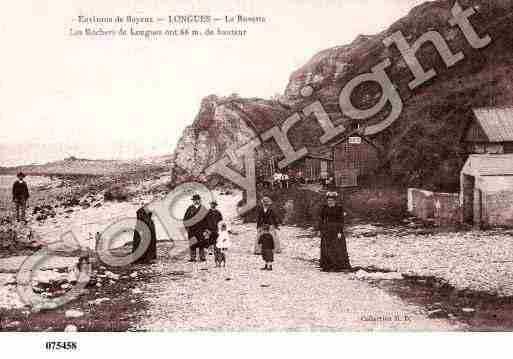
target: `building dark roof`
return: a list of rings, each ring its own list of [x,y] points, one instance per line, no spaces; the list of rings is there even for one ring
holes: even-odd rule
[[[481,108],[473,110],[474,115],[477,122],[487,138],[489,142],[508,142],[513,141],[513,108]]]

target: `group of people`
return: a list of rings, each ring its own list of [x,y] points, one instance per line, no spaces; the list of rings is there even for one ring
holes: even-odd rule
[[[343,206],[337,202],[339,196],[337,192],[332,191],[326,193],[326,203],[321,209],[319,215],[318,228],[321,239],[320,252],[320,267],[322,271],[329,272],[346,272],[351,271],[351,267],[348,254],[346,241],[344,233],[344,222],[345,214]],[[257,211],[257,238],[254,251],[256,255],[261,253],[265,264],[264,270],[272,270],[272,264],[274,260],[274,253],[280,253],[282,249],[280,243],[278,234],[279,230],[279,219],[272,207],[272,201],[268,196],[261,199],[261,205]]]
[[[202,206],[200,196],[196,194],[192,198],[193,204],[188,208],[184,217],[184,223],[188,233],[190,250],[190,262],[196,261],[196,254],[198,250],[200,261],[205,261],[205,248],[213,247],[217,266],[219,258],[226,263],[226,252],[230,242],[228,232],[221,213],[217,209],[217,203],[213,201],[209,210]],[[338,197],[338,192],[327,192],[326,197],[326,204],[320,209],[318,227],[321,239],[320,254],[320,267],[322,271],[331,272],[345,272],[351,269],[344,232],[344,220],[345,214],[343,206],[337,203]],[[261,255],[265,265],[261,270],[272,270],[275,253],[281,253],[282,248],[278,233],[280,229],[280,219],[274,209],[272,200],[268,196],[261,198],[261,204],[257,209],[257,233],[254,245],[254,254]]]
[[[216,266],[226,265],[226,253],[231,244],[230,235],[221,213],[217,208],[217,201],[212,201],[208,210],[202,205],[201,195],[195,193],[192,197],[193,204],[188,207],[184,216],[184,225],[187,231],[189,240],[190,256],[189,262],[195,262],[199,253],[199,261],[206,261],[206,250],[210,247],[214,255]],[[261,270],[272,270],[272,264],[274,261],[274,253],[281,253],[281,246],[277,232],[279,229],[279,218],[271,207],[273,201],[268,197],[264,197],[261,202],[262,204],[257,210],[257,237],[254,244],[254,254],[261,255],[266,265]]]
[[[216,201],[211,201],[209,210],[205,207],[199,194],[193,194],[192,199],[192,204],[187,208],[183,220],[189,238],[190,262],[195,262],[199,256],[199,261],[206,261],[206,252],[209,248],[215,259],[216,266],[226,265],[226,253],[230,245],[230,234]],[[338,192],[327,192],[326,197],[326,203],[320,210],[318,225],[319,233],[321,237],[320,254],[320,266],[323,271],[347,271],[351,269],[344,233],[344,209],[341,204],[337,204]],[[257,234],[254,244],[254,254],[261,255],[265,263],[264,270],[272,270],[272,265],[274,261],[274,253],[281,253],[282,249],[279,238],[280,220],[269,197],[263,197],[260,205],[257,209]],[[145,232],[149,237],[145,242],[149,243],[135,263],[150,263],[157,259],[157,240],[155,226],[151,211],[146,207],[142,207],[137,212],[138,226],[134,232],[133,247],[133,252],[137,251],[142,242],[142,236]],[[24,173],[20,172],[12,188],[12,197],[15,207],[17,221],[26,221],[26,213],[27,203],[30,196]],[[150,231],[142,230],[142,224]]]
[[[204,207],[200,194],[193,194],[192,199],[192,204],[187,208],[183,220],[188,235],[190,256],[189,262],[206,261],[206,250],[214,255],[216,266],[226,265],[226,259],[227,251],[231,244],[229,231],[221,213],[217,208],[219,204],[215,201],[210,202],[210,209]],[[328,192],[326,196],[326,204],[320,209],[318,227],[321,238],[320,253],[320,266],[322,271],[347,271],[351,270],[344,233],[344,209],[341,204],[337,204],[338,192]],[[279,217],[273,208],[273,201],[268,197],[263,197],[260,205],[257,209],[257,234],[254,244],[254,254],[262,255],[265,265],[262,270],[272,270],[272,265],[274,261],[274,254],[282,251],[281,243],[279,239],[280,221]],[[147,244],[135,263],[150,263],[156,260],[157,254],[157,240],[155,226],[151,211],[146,207],[142,207],[137,212],[138,226],[134,232],[133,247],[133,252],[137,251],[142,243],[142,235],[148,235]],[[29,193],[24,173],[20,172],[17,176],[17,181],[13,184],[12,196],[18,221],[26,221],[25,215]],[[149,230],[144,231],[143,225]]]
[[[283,173],[277,172],[273,174],[272,182],[273,188],[283,188],[281,189],[289,188],[290,184],[290,177],[287,173]]]
[[[210,209],[206,209],[202,204],[202,200],[200,194],[194,194],[192,197],[193,204],[188,207],[183,218],[185,227],[189,238],[190,262],[195,262],[199,253],[199,261],[203,262],[206,261],[206,250],[210,248],[211,253],[214,254],[215,261],[217,266],[226,265],[226,252],[230,245],[229,231],[221,213],[217,208],[218,204],[215,200],[210,202]]]
[[[198,258],[200,262],[206,261],[206,251],[210,249],[210,253],[214,255],[216,267],[225,266],[227,258],[227,251],[231,244],[230,233],[221,213],[217,208],[218,204],[215,200],[210,203],[210,210],[205,207],[199,194],[194,194],[192,198],[192,204],[187,208],[183,220],[188,236],[190,256],[189,261],[196,262]],[[345,214],[343,206],[338,201],[338,192],[327,192],[326,197],[326,204],[322,206],[319,215],[318,228],[321,239],[320,250],[320,267],[323,272],[344,272],[351,271],[351,269],[344,232],[344,220]],[[274,253],[281,253],[282,249],[278,233],[280,229],[280,220],[274,209],[272,200],[268,197],[263,197],[260,205],[257,209],[257,233],[253,250],[255,255],[261,255],[265,265],[261,270],[273,270]],[[142,263],[153,262],[156,258],[156,243],[155,226],[150,212],[144,208],[137,210],[137,217],[140,221],[148,226],[150,234],[149,246],[137,262]],[[134,252],[141,243],[140,233],[137,229],[134,233]]]
[[[202,205],[201,195],[195,194],[192,198],[193,204],[188,207],[183,218],[184,225],[187,231],[189,243],[190,262],[196,262],[198,260],[202,262],[206,261],[206,251],[210,249],[210,254],[214,254],[216,266],[226,265],[226,252],[230,245],[229,231],[221,213],[217,208],[217,201],[211,201],[209,209]],[[133,247],[132,252],[134,253],[139,250],[143,240],[142,236],[146,235],[150,237],[144,242],[149,244],[137,254],[138,258],[134,263],[152,263],[156,258],[156,233],[151,211],[146,207],[142,207],[137,212],[138,223],[134,232]],[[150,230],[145,230],[143,226]]]

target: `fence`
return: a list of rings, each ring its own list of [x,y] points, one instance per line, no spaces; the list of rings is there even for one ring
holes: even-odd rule
[[[461,207],[458,193],[440,193],[414,188],[408,188],[408,211],[417,218],[424,220],[434,220],[438,225],[443,226],[461,223]]]

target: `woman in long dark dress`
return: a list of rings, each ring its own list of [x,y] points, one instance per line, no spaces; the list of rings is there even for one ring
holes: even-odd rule
[[[341,205],[337,205],[336,200],[339,195],[335,192],[328,192],[327,197],[327,204],[320,210],[319,229],[321,234],[320,259],[320,266],[322,271],[330,272],[345,271],[351,270],[344,233],[344,210]]]
[[[150,237],[144,239],[149,241],[149,245],[141,257],[137,259],[135,263],[149,263],[156,259],[156,245],[157,245],[155,225],[152,218],[152,213],[148,210],[142,206],[136,213],[137,219],[145,224],[148,228]],[[148,233],[148,232],[141,228],[138,228],[136,224],[136,230],[134,231],[133,248],[132,253],[136,252],[139,247],[142,243],[141,235]]]

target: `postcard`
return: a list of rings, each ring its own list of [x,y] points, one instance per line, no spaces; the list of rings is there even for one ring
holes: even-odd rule
[[[249,0],[23,1],[4,3],[0,39],[3,46],[0,119],[0,335],[20,332],[28,338],[35,332],[55,335],[39,349],[48,352],[77,350],[76,340],[59,341],[57,335],[98,332],[119,333],[162,332],[169,337],[183,333],[208,335],[302,333],[336,334],[361,332],[412,333],[510,332],[513,328],[513,89],[511,68],[513,0],[321,0],[253,1]]]

